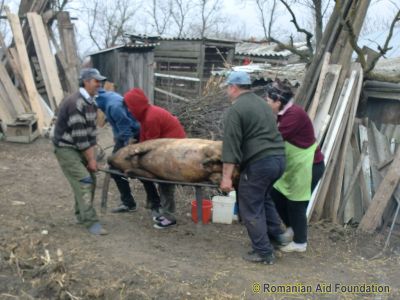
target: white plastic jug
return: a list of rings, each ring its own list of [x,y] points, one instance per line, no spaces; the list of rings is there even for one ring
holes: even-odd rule
[[[233,197],[225,196],[214,196],[212,199],[213,205],[212,222],[215,223],[230,224],[232,223],[233,213],[235,201]]]

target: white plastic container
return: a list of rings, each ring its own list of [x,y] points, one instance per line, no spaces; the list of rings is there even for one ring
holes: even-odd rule
[[[213,207],[212,218],[212,222],[215,223],[230,224],[232,223],[235,200],[231,197],[227,196],[214,196],[212,199]]]
[[[237,221],[239,220],[238,213],[238,208],[236,202],[236,191],[232,191],[230,192],[229,192],[228,196],[232,198],[234,202],[233,213],[233,221]]]

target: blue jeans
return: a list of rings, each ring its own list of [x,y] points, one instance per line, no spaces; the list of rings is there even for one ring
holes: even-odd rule
[[[253,249],[259,254],[264,255],[272,253],[273,249],[269,239],[268,234],[272,236],[277,236],[283,232],[281,226],[282,222],[278,214],[273,201],[269,195],[270,190],[277,179],[283,174],[285,166],[285,159],[284,155],[278,155],[265,157],[248,165],[241,171],[238,191],[239,207],[240,216],[245,225],[252,243]]]

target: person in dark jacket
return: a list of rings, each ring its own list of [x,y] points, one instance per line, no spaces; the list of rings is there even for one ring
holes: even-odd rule
[[[113,149],[113,153],[117,152],[121,148],[129,144],[130,141],[139,139],[140,126],[138,122],[127,109],[124,103],[123,98],[120,94],[112,91],[107,91],[101,87],[98,92],[98,97],[95,99],[98,106],[105,115],[107,120],[112,128],[115,144]],[[130,188],[129,181],[124,177],[112,174],[111,177],[113,178],[120,193],[121,204],[116,208],[111,211],[115,213],[130,212],[136,211],[137,207]]]
[[[223,171],[220,187],[222,191],[229,192],[233,188],[232,177],[233,171],[236,165],[240,166],[240,177],[238,189],[239,214],[248,232],[252,245],[252,250],[242,257],[247,261],[256,263],[273,264],[275,259],[273,248],[270,242],[270,236],[279,241],[284,231],[281,226],[281,221],[269,193],[276,180],[283,174],[285,166],[284,143],[278,130],[272,110],[263,99],[250,91],[251,85],[250,77],[246,72],[231,72],[226,82],[227,94],[232,104],[225,117],[224,124],[223,147],[222,151]]]
[[[100,235],[108,234],[107,232],[100,224],[95,210],[93,206],[94,193],[96,185],[96,178],[97,164],[95,155],[96,135],[96,120],[97,110],[95,100],[96,95],[101,83],[107,77],[102,76],[97,69],[89,68],[81,69],[80,78],[80,86],[79,91],[65,98],[60,104],[52,140],[54,147],[54,153],[64,174],[69,182],[74,192],[75,204],[75,215],[79,223],[85,225],[91,234]]]
[[[306,251],[307,245],[307,220],[306,211],[312,192],[323,174],[325,168],[324,157],[319,147],[315,137],[313,125],[307,114],[302,107],[293,103],[293,93],[290,87],[286,84],[277,80],[267,86],[264,98],[277,116],[278,128],[285,142],[286,164],[285,174],[277,181],[271,191],[271,196],[283,221],[288,228],[285,234],[291,234],[294,240],[280,249],[284,252],[302,252]]]
[[[150,104],[148,98],[140,88],[134,88],[124,94],[124,100],[129,110],[140,123],[141,127],[140,134],[140,142],[153,139],[164,138],[185,138],[186,134],[178,119],[166,110],[160,107]],[[176,224],[176,219],[174,215],[175,209],[175,205],[174,194],[175,186],[168,184],[159,184],[160,194],[158,194],[155,184],[149,181],[144,181],[143,183],[147,194],[148,200],[151,204],[151,208],[154,216],[153,220],[156,221],[155,228],[160,229],[167,228]],[[159,209],[160,203],[162,207]]]

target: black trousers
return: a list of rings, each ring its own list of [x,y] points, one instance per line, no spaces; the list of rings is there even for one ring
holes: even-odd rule
[[[129,183],[129,182],[126,177],[114,174],[111,174],[111,176],[115,182],[120,194],[120,198],[122,203],[126,206],[130,208],[136,207],[136,203],[133,197]],[[117,141],[113,149],[113,153],[117,152],[120,149],[124,147],[124,145],[122,141]],[[110,169],[113,170],[120,171],[115,169],[110,166]]]
[[[272,188],[271,192],[271,196],[275,204],[277,210],[282,220],[287,227],[292,227],[294,234],[293,241],[296,243],[307,243],[307,218],[306,213],[309,201],[295,201],[287,199],[284,195],[274,188]],[[323,174],[325,169],[325,165],[323,161],[322,162],[314,164],[312,170],[312,176],[311,191],[313,191]]]

